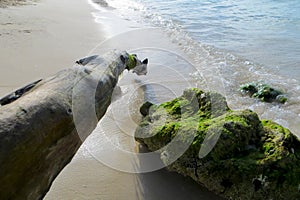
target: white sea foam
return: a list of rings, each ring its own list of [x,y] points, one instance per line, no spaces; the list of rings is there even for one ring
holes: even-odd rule
[[[149,37],[149,39],[155,40],[156,44],[160,42],[165,44],[165,40],[169,40],[169,42],[178,47],[177,53],[189,60],[198,69],[189,75],[196,80],[199,87],[204,89],[217,91],[222,94],[225,95],[231,108],[236,109],[244,109],[249,108],[257,112],[261,118],[266,118],[271,119],[287,127],[300,136],[299,126],[300,122],[299,113],[300,115],[300,103],[299,98],[300,94],[299,81],[285,77],[279,74],[277,70],[267,68],[260,64],[233,54],[229,51],[223,50],[211,45],[207,45],[196,40],[187,32],[182,28],[182,24],[162,15],[154,10],[148,8],[139,1],[127,0],[107,0],[110,9],[100,8],[99,13],[95,13],[96,21],[100,23],[106,27],[110,36],[141,28],[150,27],[158,27],[162,30],[163,34],[157,34],[157,38]],[[246,97],[242,97],[239,91],[239,85],[245,82],[262,81],[282,90],[287,94],[289,101],[283,105],[278,105],[259,102],[258,100]],[[124,37],[124,40],[128,40],[135,44],[137,38]],[[143,32],[142,38],[147,39],[147,33]],[[155,32],[155,28],[151,31]],[[165,48],[169,47],[161,45]],[[169,75],[163,74],[167,77]]]

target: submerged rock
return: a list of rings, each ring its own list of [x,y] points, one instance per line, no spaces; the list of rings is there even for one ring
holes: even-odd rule
[[[270,86],[266,84],[260,83],[248,83],[240,86],[241,92],[250,96],[251,97],[259,98],[261,101],[268,102],[273,102],[273,101],[284,104],[287,100],[287,98],[280,90],[273,88]]]
[[[135,134],[136,140],[146,145],[150,151],[156,151],[161,154],[161,159],[166,165],[168,169],[190,177],[200,184],[228,199],[252,200],[257,199],[300,199],[299,185],[300,181],[300,140],[287,129],[269,120],[260,120],[256,114],[250,110],[234,111],[229,109],[223,96],[215,93],[207,93],[197,89],[185,90],[182,96],[171,101],[160,105],[144,106],[143,111],[144,116]],[[182,150],[181,156],[177,159],[172,159]],[[188,142],[188,147],[183,150],[180,146],[185,146]],[[171,143],[176,143],[175,147],[169,147]]]

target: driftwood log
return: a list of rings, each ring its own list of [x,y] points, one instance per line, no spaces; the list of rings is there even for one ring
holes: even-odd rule
[[[1,99],[0,114],[0,199],[42,199],[49,189],[54,179],[59,173],[70,161],[84,140],[93,130],[96,126],[97,122],[105,113],[110,103],[113,90],[117,83],[119,75],[125,70],[129,55],[125,52],[119,52],[113,51],[101,56],[93,56],[79,60],[73,67],[61,71],[52,77],[32,83]],[[95,116],[97,120],[93,120],[86,122],[85,118],[93,113],[86,113],[90,110],[95,111]],[[92,102],[87,111],[84,110],[88,101]],[[74,112],[76,112],[76,119],[74,119]]]

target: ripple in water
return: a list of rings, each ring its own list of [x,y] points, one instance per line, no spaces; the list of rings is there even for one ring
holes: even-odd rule
[[[226,96],[230,107],[234,109],[244,109],[249,108],[257,112],[261,118],[271,119],[287,127],[299,136],[300,112],[299,98],[300,94],[299,80],[288,78],[282,72],[283,67],[286,73],[298,78],[300,74],[297,72],[300,61],[300,35],[295,33],[300,31],[299,12],[295,13],[299,6],[295,1],[277,2],[266,0],[262,2],[250,1],[241,1],[237,2],[216,0],[212,1],[175,1],[141,0],[133,1],[107,0],[108,4],[116,9],[110,11],[127,22],[130,30],[130,24],[134,24],[134,28],[145,27],[159,27],[164,30],[164,35],[156,38],[157,42],[166,38],[179,48],[196,68],[196,72],[189,75],[197,81],[198,88],[216,91]],[[261,81],[280,89],[286,93],[289,99],[286,104],[280,105],[263,103],[247,97],[242,97],[239,91],[239,85],[248,82]],[[100,21],[105,24],[105,20]]]

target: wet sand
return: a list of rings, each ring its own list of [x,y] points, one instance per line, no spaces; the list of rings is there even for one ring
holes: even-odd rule
[[[163,169],[155,172],[140,174],[131,174],[114,170],[106,166],[95,160],[82,160],[72,161],[72,164],[66,167],[54,183],[50,191],[44,199],[72,199],[76,200],[93,199],[109,200],[113,199],[118,200],[138,200],[142,199],[147,200],[158,200],[162,199],[167,200],[183,200],[187,199],[196,200],[214,200],[221,199],[212,194],[205,189],[194,183],[193,180],[184,177],[172,172],[169,172]]]
[[[60,174],[54,182],[50,190],[45,198],[46,200],[65,199],[76,199],[80,200],[84,199],[119,200],[158,200],[162,199],[167,200],[183,200],[187,199],[196,200],[221,200],[221,199],[196,183],[191,179],[180,175],[174,172],[170,172],[163,168],[159,170],[153,171],[146,173],[129,173],[123,171],[133,171],[143,169],[148,169],[148,166],[152,165],[151,161],[147,160],[132,159],[126,152],[135,152],[142,153],[147,152],[146,148],[134,142],[133,136],[134,130],[129,131],[124,129],[131,127],[131,120],[139,120],[137,119],[130,119],[121,108],[119,116],[114,113],[119,101],[124,102],[123,97],[118,97],[119,99],[114,102],[105,115],[94,132],[90,136],[81,147],[71,162]],[[138,107],[132,107],[131,110],[134,114]],[[137,97],[133,102],[137,104],[140,98]],[[115,120],[119,120],[120,124],[116,124]]]

